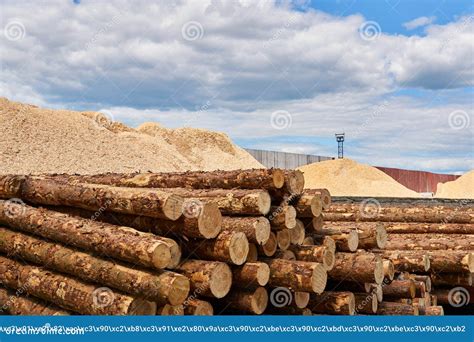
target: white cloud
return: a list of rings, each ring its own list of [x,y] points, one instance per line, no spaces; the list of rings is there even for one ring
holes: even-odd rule
[[[432,24],[436,19],[437,18],[433,16],[431,17],[422,16],[402,24],[407,30],[411,30]]]

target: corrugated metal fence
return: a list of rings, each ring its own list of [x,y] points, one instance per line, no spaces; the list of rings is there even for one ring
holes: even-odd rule
[[[330,157],[320,156],[291,153],[272,151],[249,149],[244,149],[248,152],[263,165],[269,168],[273,167],[276,168],[294,169],[300,166],[331,159],[334,159]]]

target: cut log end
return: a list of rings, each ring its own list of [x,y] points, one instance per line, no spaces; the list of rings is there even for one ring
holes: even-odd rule
[[[430,271],[431,265],[430,259],[428,255],[424,255],[423,258],[423,263],[425,271],[426,272]]]
[[[252,312],[256,314],[262,314],[265,310],[268,304],[268,294],[267,290],[263,287],[258,287],[255,291],[252,296],[251,300],[251,304]]]
[[[173,240],[171,239],[166,239],[170,253],[170,261],[167,266],[167,268],[173,269],[177,267],[180,263],[181,259],[181,255],[182,255],[180,246]]]
[[[278,247],[278,242],[276,236],[272,231],[268,240],[265,244],[261,246],[261,248],[265,256],[271,257],[272,256],[275,254]]]
[[[167,304],[162,307],[159,307],[156,312],[157,315],[168,316],[179,316],[184,315],[184,307],[181,305],[174,306]]]
[[[317,217],[321,215],[322,214],[323,206],[321,196],[314,195],[311,201],[310,207],[311,205],[311,211],[314,217]]]
[[[392,262],[392,261],[384,259],[383,262],[384,273],[384,277],[390,280],[390,281],[394,279],[395,273],[395,268],[393,263]]]
[[[258,208],[259,212],[263,215],[267,215],[269,213],[271,206],[271,198],[268,192],[260,192],[258,196],[257,203]]]
[[[359,238],[358,234],[356,230],[351,230],[348,235],[347,244],[349,251],[354,252],[357,250],[359,243]]]
[[[282,230],[277,231],[276,236],[278,247],[282,250],[287,250],[291,243],[290,229],[284,229]]]
[[[290,240],[292,244],[298,245],[302,245],[304,241],[305,237],[305,230],[304,225],[300,220],[296,220],[296,224],[294,228],[290,230]]]
[[[172,194],[171,193],[166,199],[163,204],[162,208],[164,216],[170,220],[174,221],[181,217],[181,216],[183,212],[184,200],[182,197]]]
[[[283,187],[285,182],[285,176],[284,172],[280,169],[273,169],[272,172],[272,176],[273,184],[275,188],[279,189]]]
[[[255,225],[255,233],[257,242],[262,245],[266,243],[270,237],[271,227],[269,220],[263,217],[259,217],[256,222]]]
[[[246,260],[249,252],[249,244],[247,238],[245,234],[241,232],[237,232],[232,235],[229,247],[229,252],[230,258],[235,265],[239,265],[243,264]]]
[[[374,279],[376,284],[382,284],[384,277],[384,271],[383,260],[380,258],[376,258],[375,262],[374,260],[375,265],[374,270]]]
[[[227,264],[221,263],[216,266],[212,272],[209,282],[210,291],[214,297],[218,298],[222,298],[227,295],[230,290],[232,283],[232,272],[230,268]]]
[[[335,262],[335,252],[329,248],[326,247],[323,256],[323,263],[327,271],[333,269]]]
[[[429,306],[425,308],[425,315],[428,316],[443,316],[444,314],[444,310],[442,306]]]
[[[195,303],[191,313],[189,313],[190,314],[197,316],[212,316],[214,313],[213,307],[209,302],[200,300],[194,300]],[[188,310],[185,307],[185,314],[188,314]]]
[[[198,227],[199,231],[204,238],[209,239],[215,238],[220,233],[221,229],[222,220],[222,216],[217,204],[212,202],[208,202],[203,204],[198,220]]]
[[[138,298],[133,300],[129,307],[128,312],[129,315],[155,315],[156,311],[157,311],[157,307],[156,303],[142,299]]]
[[[158,244],[153,251],[152,258],[152,262],[155,267],[159,269],[162,269],[169,266],[172,262],[171,252],[169,246],[168,246],[164,244]]]
[[[269,266],[265,263],[261,262],[259,265],[257,272],[257,278],[256,276],[257,283],[261,286],[266,286],[269,280],[270,276],[270,270]]]
[[[297,308],[304,309],[308,304],[310,300],[310,294],[311,293],[298,291],[294,293],[294,304],[295,304]]]
[[[462,263],[466,265],[470,273],[474,273],[474,253],[469,253],[463,258]]]
[[[175,276],[171,284],[171,288],[169,292],[168,297],[169,304],[174,305],[179,305],[183,303],[186,299],[189,293],[190,289],[190,282],[188,278],[184,276]]]
[[[386,230],[382,223],[381,225],[377,225],[376,230],[376,237],[377,247],[380,249],[384,249],[387,243],[388,239],[388,235]]]
[[[252,243],[249,243],[249,251],[247,257],[246,262],[254,262],[258,260],[258,250],[256,245]]]
[[[322,264],[316,263],[316,266],[313,268],[313,272],[311,280],[312,290],[317,294],[321,294],[324,290],[326,288],[327,280],[327,273],[326,268]]]

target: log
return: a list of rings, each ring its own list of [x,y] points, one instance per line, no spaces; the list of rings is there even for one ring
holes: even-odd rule
[[[423,273],[428,271],[431,266],[429,257],[426,251],[422,251],[414,253],[413,251],[377,251],[382,257],[391,260],[397,272],[412,272],[416,273],[418,272]]]
[[[150,272],[131,268],[126,265],[106,260],[60,245],[0,227],[0,252],[9,256],[13,256],[59,272],[67,274],[85,281],[101,284],[114,288],[129,294],[142,297],[161,305],[167,304],[178,305],[184,301],[188,295],[190,287],[188,278],[174,272],[162,271]]]
[[[297,217],[302,217],[311,218],[315,216],[318,216],[322,214],[322,207],[323,207],[322,203],[321,196],[317,195],[308,195],[303,193],[298,199],[295,206]]]
[[[474,252],[462,251],[439,251],[425,251],[429,258],[431,267],[430,270],[435,273],[474,273]]]
[[[232,272],[229,266],[222,262],[218,262],[198,260],[187,260],[180,265],[176,270],[189,278],[192,292],[194,296],[200,295],[213,298],[221,298],[227,295],[230,290],[232,283]]]
[[[44,301],[31,296],[24,295],[16,291],[9,290],[4,288],[0,288],[0,313],[5,312],[11,315],[34,316],[58,316],[71,315],[71,313],[56,306]]]
[[[265,263],[261,262],[248,262],[240,266],[234,266],[232,269],[233,280],[233,284],[237,287],[242,288],[253,288],[261,286],[264,286],[268,283],[270,275],[270,270],[269,266]]]
[[[292,229],[289,230],[290,236],[290,240],[291,244],[296,245],[302,245],[304,241],[305,237],[305,230],[304,225],[301,221],[297,219],[296,222],[296,226]]]
[[[444,316],[444,310],[442,306],[427,306],[425,309],[425,313],[423,313],[427,316]]]
[[[275,287],[286,287],[296,291],[322,293],[326,285],[327,279],[327,275],[325,267],[319,263],[286,260],[280,259],[262,259],[270,266],[270,276],[269,285]]]
[[[474,304],[474,288],[472,287],[459,288],[459,287],[450,286],[449,288],[437,289],[433,290],[432,293],[437,299],[437,304],[448,305],[456,307],[461,307],[470,304]]]
[[[319,295],[311,295],[310,301],[308,307],[312,312],[317,313],[321,313],[335,315],[355,315],[355,298],[353,292],[344,292],[326,291]]]
[[[271,228],[269,220],[264,217],[230,217],[224,216],[222,222],[222,231],[228,231],[243,232],[246,236],[249,242],[254,243],[260,245],[264,244],[269,240]]]
[[[259,315],[264,312],[268,304],[268,295],[267,290],[263,287],[259,287],[256,289],[247,290],[239,289],[233,289],[226,298],[225,307],[232,309],[246,312]],[[220,302],[219,305],[223,305]]]
[[[419,205],[415,206],[403,205],[396,205],[384,204],[377,207],[377,212],[368,212],[369,206],[364,206],[364,202],[360,203],[349,203],[333,202],[329,211],[324,214],[326,220],[331,221],[349,221],[372,222],[382,221],[383,222],[409,222],[432,223],[474,223],[474,209],[464,206],[454,207],[456,206],[436,205],[425,206]]]
[[[388,239],[385,249],[390,250],[459,250],[470,251],[474,250],[474,235],[470,234],[391,234]]]
[[[0,175],[0,199],[4,199],[21,198],[21,189],[24,182],[27,176],[13,175]]]
[[[413,315],[417,316],[419,315],[419,311],[417,307],[410,305],[401,303],[391,302],[383,302],[378,304],[377,315]]]
[[[415,288],[415,297],[420,298],[424,298],[427,292],[426,289],[425,282],[421,281],[414,280]]]
[[[315,243],[312,237],[310,236],[305,236],[305,240],[304,238],[302,245],[314,245]]]
[[[223,215],[250,215],[257,216],[266,215],[270,212],[271,200],[269,193],[265,190],[248,190],[236,189],[232,190],[222,189],[197,189],[173,188],[161,189],[161,191],[179,196],[190,201],[198,201],[216,203]]]
[[[184,314],[186,315],[201,316],[213,316],[214,312],[213,307],[209,302],[197,299],[189,299],[185,304],[187,305],[183,305],[184,309]]]
[[[180,259],[180,248],[173,240],[156,236],[152,234],[143,233],[127,227],[121,227],[70,216],[45,209],[39,209],[24,205],[20,214],[12,217],[4,213],[5,201],[0,201],[0,224],[5,224],[12,228],[33,234],[79,248],[95,252],[133,263],[138,263],[143,266],[159,269],[167,267],[174,267]]]
[[[264,255],[265,256],[270,257],[274,255],[278,247],[278,242],[276,236],[272,231],[268,240],[265,244],[257,246],[258,251],[260,255]]]
[[[295,260],[297,260],[295,255],[292,251],[288,250],[277,250],[277,251],[272,257],[276,259]]]
[[[278,247],[282,250],[284,250],[288,249],[291,243],[290,229],[284,229],[276,232],[276,236],[277,242]]]
[[[390,282],[394,279],[395,271],[394,265],[390,260],[384,259],[383,261],[383,265],[384,279],[387,281],[385,282]]]
[[[21,188],[21,198],[33,203],[44,205],[67,206],[77,207],[94,211],[105,210],[121,213],[147,216],[171,220],[176,220],[182,215],[184,200],[175,194],[154,189],[143,189],[116,187],[104,185],[78,183],[74,184],[63,183],[48,179],[29,177],[25,179]]]
[[[111,173],[88,176],[79,176],[61,175],[51,176],[71,182],[82,182],[129,187],[160,188],[176,188],[180,187],[192,189],[210,189],[214,188],[231,189],[237,188],[246,189],[276,189],[283,188],[285,184],[285,178],[288,183],[294,182],[293,177],[291,172],[286,172],[280,169],[250,169],[246,170],[224,171],[196,171],[161,173],[131,173],[127,174],[115,173]],[[287,188],[292,188],[290,183]]]
[[[296,210],[293,206],[289,205],[281,205],[279,206],[272,206],[269,214],[267,217],[270,223],[273,230],[292,229],[296,226]]]
[[[185,242],[183,240],[182,247],[188,256],[195,256],[198,258],[196,259],[219,261],[231,263],[235,265],[241,265],[246,261],[249,249],[249,243],[244,233],[240,232],[222,231],[217,238],[212,240],[197,240]]]
[[[369,249],[376,248],[383,249],[387,242],[387,233],[382,223],[378,222],[351,222],[336,221],[332,222],[325,222],[325,227],[320,230],[323,232],[333,232],[333,234],[336,232],[343,233],[347,233],[353,230],[356,230],[358,234],[359,240],[358,248],[363,249]],[[318,234],[323,234],[325,233],[320,233],[317,231]]]
[[[306,292],[297,291],[293,293],[292,305],[291,303],[291,305],[301,309],[306,308],[309,303],[310,297],[310,293]]]
[[[474,234],[474,224],[470,224],[466,223],[462,224],[458,223],[417,223],[391,222],[383,223],[386,229],[388,234]]]
[[[378,304],[377,296],[375,294],[371,293],[367,294],[368,293],[354,293],[355,301],[355,313],[360,314],[358,313],[367,314],[373,314],[377,312]]]
[[[335,252],[327,247],[323,246],[318,246],[303,245],[299,246],[290,246],[290,250],[295,254],[296,260],[321,263],[327,271],[331,270],[334,266],[335,260]]]
[[[374,254],[360,251],[356,253],[344,253],[340,252],[336,253],[335,263],[333,268],[328,273],[329,278],[336,280],[348,280],[364,283],[372,283],[381,284],[384,278],[382,258]]]
[[[346,233],[343,233],[339,231],[335,231],[330,229],[323,229],[325,228],[317,230],[316,234],[312,235],[315,241],[321,241],[322,237],[327,236],[331,237],[335,241],[336,245],[336,249],[339,251],[348,252],[354,252],[357,250],[359,242],[358,234],[356,230],[351,230]]]
[[[411,279],[406,280],[395,280],[388,284],[383,287],[383,294],[384,298],[390,299],[394,299],[407,298],[412,299],[416,297],[416,283]]]
[[[314,217],[311,222],[312,224],[313,229],[317,231],[319,229],[323,227],[324,225],[325,216],[321,215]],[[307,227],[306,223],[305,226],[306,227]]]
[[[456,273],[444,273],[442,274],[431,274],[431,280],[434,286],[437,287],[458,285],[459,286],[473,286],[473,273],[462,274]]]
[[[329,209],[331,205],[331,197],[330,192],[326,189],[304,189],[303,193],[305,194],[303,195],[309,195],[320,196],[322,204],[322,209],[325,211]]]
[[[40,267],[30,266],[11,259],[0,256],[0,282],[6,286],[13,289],[23,289],[28,293],[34,296],[53,303],[65,309],[88,315],[146,315],[153,314],[156,310],[156,304],[142,299],[135,298],[107,288],[98,288],[95,286],[58,273],[54,273],[46,270]]]
[[[256,262],[258,259],[258,250],[257,245],[256,245],[253,243],[249,243],[249,251],[247,257],[246,262]]]
[[[166,220],[162,219],[145,216],[141,216],[102,211],[95,212],[80,208],[57,206],[48,206],[48,209],[71,215],[106,223],[134,228],[140,231],[146,232],[150,232],[157,235],[172,238],[184,236],[191,238],[200,238],[209,239],[214,238],[220,233],[222,224],[222,216],[216,204],[199,202],[201,203],[195,203],[196,207],[196,212],[191,215],[184,215],[175,221]],[[189,205],[185,203],[185,208],[189,210]]]
[[[159,307],[156,311],[156,315],[167,316],[180,316],[184,315],[184,309],[182,305],[173,306],[168,304],[161,307]]]
[[[367,291],[374,294],[377,298],[378,303],[381,303],[383,300],[383,285],[371,283],[367,283],[363,285],[366,287]]]

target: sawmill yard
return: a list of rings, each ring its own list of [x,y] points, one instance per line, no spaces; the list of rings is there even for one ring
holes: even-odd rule
[[[303,166],[297,170],[267,169],[222,133],[190,128],[168,129],[156,123],[145,123],[135,129],[109,119],[101,113],[45,109],[0,98],[0,309],[3,314],[16,315],[263,315],[435,315],[472,313],[474,308],[474,175],[473,170],[454,181],[439,185],[435,198],[428,199],[398,183],[382,171],[349,159],[331,160]]]

